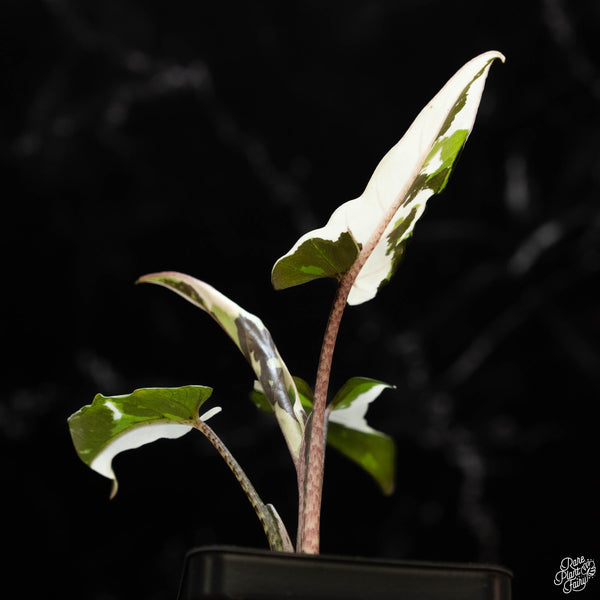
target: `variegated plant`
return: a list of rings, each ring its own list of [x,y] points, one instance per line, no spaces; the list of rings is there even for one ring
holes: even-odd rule
[[[476,57],[462,67],[420,113],[400,141],[382,158],[361,196],[338,207],[324,227],[305,234],[274,265],[271,282],[278,290],[328,276],[338,280],[338,286],[324,337],[314,389],[290,373],[262,321],[207,284],[183,273],[165,272],[147,275],[138,280],[168,287],[210,315],[234,341],[254,371],[256,380],[250,396],[258,407],[273,414],[283,434],[297,473],[299,500],[296,552],[319,552],[320,507],[323,478],[325,441],[365,469],[388,495],[394,487],[394,445],[392,439],[367,425],[365,416],[368,406],[389,384],[362,377],[353,377],[327,402],[332,358],[341,318],[346,304],[359,304],[372,299],[397,269],[417,220],[422,216],[428,197],[444,189],[473,125],[489,69],[495,59],[505,60],[500,53],[492,51]],[[213,391],[206,386],[187,386],[178,388],[145,388],[127,395],[108,397],[100,395],[69,418],[70,433],[80,458],[95,471],[113,480],[112,496],[118,488],[111,461],[118,453],[163,438],[178,438],[194,428],[204,434],[229,465],[253,505],[273,550],[290,551],[295,550],[285,527],[273,506],[263,503],[239,464],[205,421],[220,410],[217,406],[200,416],[199,411]]]

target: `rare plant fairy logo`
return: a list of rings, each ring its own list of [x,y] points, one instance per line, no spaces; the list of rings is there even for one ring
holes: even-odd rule
[[[590,579],[594,577],[596,572],[596,567],[593,559],[587,559],[583,556],[574,558],[568,557],[563,558],[560,564],[560,568],[555,575],[554,580],[554,584],[561,587],[563,592],[567,594],[573,591],[581,591],[585,589]]]

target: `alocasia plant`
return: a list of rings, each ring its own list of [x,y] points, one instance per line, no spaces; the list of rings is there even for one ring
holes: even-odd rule
[[[337,207],[325,226],[303,235],[283,257],[276,261],[272,273],[272,284],[278,290],[325,277],[338,279],[338,287],[324,336],[314,390],[307,383],[291,375],[262,321],[204,282],[178,272],[161,272],[140,277],[139,282],[152,283],[168,288],[209,314],[235,343],[257,376],[250,397],[259,408],[273,414],[282,432],[296,470],[299,499],[297,538],[295,548],[298,552],[319,553],[320,508],[323,479],[325,443],[329,443],[368,472],[387,495],[394,487],[394,443],[388,436],[370,427],[364,418],[369,404],[391,385],[372,379],[352,377],[327,404],[332,357],[345,304],[357,305],[372,299],[396,271],[409,240],[430,196],[443,191],[472,128],[490,66],[495,59],[505,60],[501,53],[493,51],[481,54],[464,65],[423,109],[399,142],[386,154],[376,168],[362,195]],[[206,421],[221,409],[216,406],[200,416],[199,411],[213,391],[206,386],[187,386],[178,388],[145,388],[127,395],[108,397],[98,394],[91,405],[85,406],[69,418],[70,433],[80,458],[95,471],[113,480],[113,496],[118,488],[111,461],[119,453],[161,438],[178,438],[194,428],[203,433],[222,456],[245,491],[262,524],[272,550],[294,551],[286,528],[272,505],[263,503],[245,473]]]

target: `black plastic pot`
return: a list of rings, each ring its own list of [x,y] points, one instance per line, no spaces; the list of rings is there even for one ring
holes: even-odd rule
[[[463,564],[362,559],[321,555],[317,556],[282,553],[227,547],[209,547],[193,550],[187,555],[178,600],[358,600],[510,600],[512,573],[503,567],[485,564]]]

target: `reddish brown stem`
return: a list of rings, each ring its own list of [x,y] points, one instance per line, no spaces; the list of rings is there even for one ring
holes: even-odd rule
[[[305,488],[303,495],[303,504],[300,508],[298,551],[315,554],[319,553],[320,525],[320,516],[324,469],[326,426],[325,417],[328,388],[334,350],[341,320],[352,283],[348,286],[339,285],[329,318],[324,337],[319,362],[315,387],[311,430],[307,441],[308,451],[306,455],[309,461],[304,461]]]
[[[328,321],[323,340],[315,385],[312,418],[312,424],[306,444],[308,449],[307,458],[300,472],[299,485],[304,487],[300,494],[301,499],[297,548],[299,552],[318,554],[320,541],[320,517],[324,471],[327,398],[333,355],[339,329],[348,296],[359,273],[383,235],[409,189],[407,184],[395,201],[388,209],[371,237],[361,250],[356,260],[350,269],[341,279]]]

